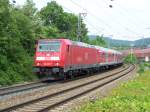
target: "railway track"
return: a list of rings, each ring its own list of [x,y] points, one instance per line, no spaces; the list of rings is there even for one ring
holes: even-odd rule
[[[1,97],[7,95],[14,94],[12,93],[17,93],[29,90],[40,88],[52,85],[53,84],[60,82],[67,82],[72,80],[76,80],[82,78],[84,78],[89,76],[91,75],[87,75],[83,76],[77,77],[75,79],[71,79],[64,81],[59,80],[61,81],[56,81],[54,82],[53,80],[53,83],[42,83],[48,80],[40,80],[33,82],[25,84],[18,85],[5,87],[1,87],[0,90],[0,95]],[[108,70],[104,70],[104,72],[110,71]]]
[[[39,81],[41,80],[30,83],[19,85],[4,87],[0,88],[0,96],[9,95],[15,93],[21,92],[24,91],[38,88],[48,86],[50,85],[48,83],[44,83],[42,82],[47,80],[43,80]]]
[[[53,108],[65,103],[80,96],[90,92],[111,82],[112,82],[124,76],[129,73],[135,69],[135,67],[136,66],[132,65],[125,68],[124,69],[112,74],[110,74],[106,76],[101,77],[101,78],[86,82],[87,83],[78,84],[80,85],[72,87],[56,92],[52,93],[46,96],[44,96],[40,98],[25,102],[25,103],[20,104],[13,106],[0,110],[2,112],[7,112],[15,110],[13,111],[18,112],[29,112],[27,111],[34,112],[44,112],[52,109]]]

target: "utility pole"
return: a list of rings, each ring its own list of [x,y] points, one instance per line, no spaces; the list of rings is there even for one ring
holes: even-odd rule
[[[141,46],[142,50],[141,53],[142,51],[142,58],[143,56],[142,62],[146,61],[145,60],[144,51],[144,34],[143,36],[142,40],[143,38],[142,43],[142,48]]]
[[[78,18],[78,24],[77,37],[78,41],[82,41],[81,36],[81,24],[82,16],[84,16],[85,17],[87,13],[79,13]]]
[[[81,33],[80,28],[81,24],[80,26],[81,20],[81,13],[79,13],[78,18],[78,26],[77,37],[78,41],[81,41],[80,36]]]
[[[131,59],[131,63],[133,60],[133,48],[134,44],[129,45],[131,46],[130,50],[130,54],[131,58],[130,56]]]

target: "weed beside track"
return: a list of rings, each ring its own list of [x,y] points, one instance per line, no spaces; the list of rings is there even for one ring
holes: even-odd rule
[[[105,98],[102,100],[96,100],[94,103],[90,102],[81,107],[79,111],[78,109],[78,112],[125,112],[150,112],[150,76],[150,70],[149,70],[147,71],[146,71],[142,74],[137,77],[137,78],[133,80],[123,84],[119,87],[114,90],[113,91],[110,96],[110,97]]]

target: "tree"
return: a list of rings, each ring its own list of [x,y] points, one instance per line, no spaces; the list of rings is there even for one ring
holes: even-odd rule
[[[44,26],[54,25],[58,24],[59,21],[57,21],[61,19],[61,15],[63,14],[63,10],[61,6],[59,6],[55,1],[51,1],[53,2],[47,3],[47,6],[41,9],[40,14],[41,17],[44,23]]]
[[[74,40],[77,40],[76,36],[77,34],[77,29],[78,17],[75,15],[70,13],[64,12],[63,8],[54,1],[50,1],[52,2],[48,3],[46,7],[42,8],[40,12],[40,16],[43,22],[44,29],[44,33],[42,34],[47,34],[45,35],[49,37],[54,36],[55,38],[59,37],[62,37]],[[81,36],[83,39],[87,37],[86,34],[87,36],[87,31],[86,26],[83,22],[82,20],[81,25]],[[50,35],[49,31],[50,32],[52,33]],[[47,32],[48,30],[49,32]],[[54,34],[55,32],[55,36]]]
[[[101,46],[106,47],[106,44],[107,46],[105,39],[104,41],[103,36],[97,36],[96,39],[92,40],[89,40],[89,44],[91,44]]]
[[[18,8],[18,13],[15,15],[21,15],[19,16],[23,18],[18,18],[17,16],[17,21],[20,21],[17,24],[19,28],[19,29],[21,32],[22,37],[21,40],[20,40],[23,46],[27,51],[29,53],[32,55],[33,55],[33,52],[34,48],[33,50],[35,40],[41,35],[42,31],[42,27],[40,18],[38,14],[37,8],[35,7],[35,3],[33,3],[33,0],[27,0],[25,4],[24,4],[22,8]]]
[[[32,22],[30,21],[29,17],[23,14],[20,8],[15,7],[10,4],[8,0],[0,0],[0,6],[1,4],[0,11],[0,56],[0,84],[10,84],[18,82],[24,80],[29,80],[33,79],[34,76],[30,75],[32,74],[32,64],[30,55],[34,44],[31,44],[34,36],[34,31],[31,26],[32,26]],[[28,38],[28,42],[26,41]]]
[[[46,7],[42,8],[39,12],[35,7],[35,5],[32,0],[27,0],[25,4],[21,7],[13,5],[9,3],[9,0],[0,0],[0,69],[0,85],[12,84],[17,82],[33,80],[36,76],[32,74],[32,66],[34,50],[35,40],[39,38],[40,37],[58,38],[62,37],[67,38],[74,40],[77,40],[76,36],[77,30],[77,23],[78,19],[76,15],[70,13],[64,12],[62,7],[58,5],[55,1],[48,3]],[[81,32],[83,40],[85,41],[87,37],[87,32],[86,25],[85,25],[82,20],[81,28]]]
[[[124,58],[124,62],[127,63],[129,63],[133,64],[137,63],[137,58],[134,54],[130,54]]]
[[[28,16],[30,19],[35,19],[33,20],[37,19],[35,17],[37,16],[35,16],[37,12],[37,8],[35,7],[35,3],[33,3],[33,0],[26,0],[26,2],[25,3],[21,9],[24,15]]]

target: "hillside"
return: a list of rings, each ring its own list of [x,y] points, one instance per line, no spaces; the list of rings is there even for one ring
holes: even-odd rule
[[[103,37],[106,41],[108,44],[108,46],[113,47],[128,47],[132,45],[132,46],[139,47],[145,47],[150,46],[150,38],[139,39],[134,41],[122,40],[117,39],[113,39],[109,37]],[[92,40],[96,38],[96,35],[89,35],[89,39]]]
[[[134,41],[134,45],[137,47],[138,46],[143,47],[144,46],[145,47],[149,46],[150,48],[150,38],[143,38],[145,39],[141,39]]]

